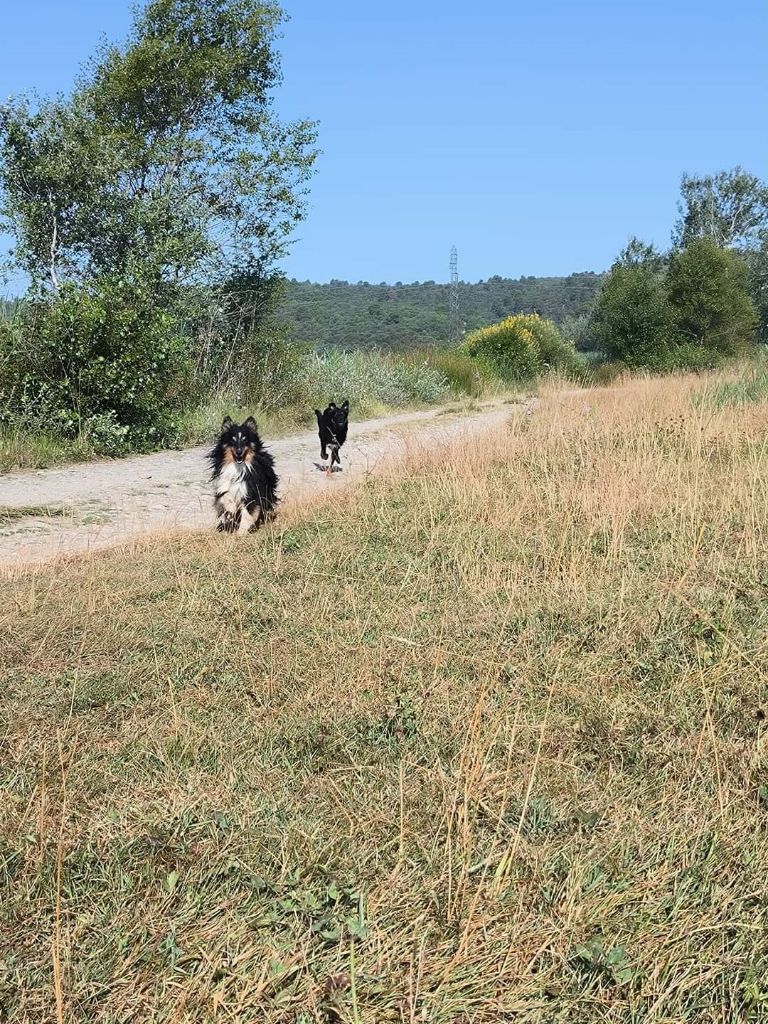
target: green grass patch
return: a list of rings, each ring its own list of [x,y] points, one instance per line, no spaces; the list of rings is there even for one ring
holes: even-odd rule
[[[764,358],[746,366],[733,378],[709,382],[695,395],[697,403],[703,406],[716,409],[725,407],[764,402],[768,399],[768,365]]]
[[[18,469],[44,469],[71,462],[93,459],[96,455],[94,448],[86,439],[67,439],[40,431],[30,427],[0,426],[0,473]]]
[[[0,506],[0,526],[6,525],[28,517],[48,518],[64,516],[70,514],[70,510],[61,506],[46,506]]]

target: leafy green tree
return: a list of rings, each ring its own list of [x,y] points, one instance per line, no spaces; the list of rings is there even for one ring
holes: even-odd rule
[[[656,249],[652,244],[646,243],[634,235],[616,259],[615,265],[627,268],[636,268],[641,267],[656,272],[663,271],[666,261],[665,256]]]
[[[71,96],[49,101],[11,99],[0,108],[0,216],[15,240],[11,258],[28,273],[33,287],[23,315],[27,336],[41,339],[41,359],[25,344],[5,340],[14,383],[6,389],[5,403],[28,418],[43,417],[66,430],[102,431],[109,451],[119,442],[140,447],[159,436],[173,406],[191,397],[191,350],[197,345],[197,369],[217,363],[247,371],[255,326],[275,300],[275,260],[285,253],[292,228],[303,215],[306,189],[315,156],[315,125],[307,121],[282,123],[274,113],[270,96],[281,78],[274,42],[283,14],[275,4],[258,0],[150,0],[138,11],[126,43],[103,46],[84,71]],[[62,335],[62,358],[50,347]],[[201,331],[216,322],[217,334]]]
[[[754,343],[757,318],[753,303],[748,293],[749,275],[746,263],[737,253],[721,248],[709,237],[692,240],[681,252],[674,253],[670,261],[667,285],[669,299],[674,311],[675,326],[681,342],[720,356],[734,355]]]
[[[63,279],[75,275],[85,258],[84,245],[93,226],[93,203],[101,188],[106,188],[112,156],[104,146],[80,97],[74,96],[69,102],[61,99],[33,103],[25,97],[0,105],[0,212],[3,227],[16,239],[8,261],[27,272],[35,286],[47,285],[57,290]]]
[[[671,347],[673,343],[672,312],[661,274],[645,261],[634,265],[616,262],[599,295],[591,318],[590,331],[601,349],[609,358],[622,361],[630,367],[651,367],[662,368],[669,364]]]
[[[731,170],[700,177],[684,174],[681,183],[681,200],[678,205],[679,217],[673,233],[673,246],[681,249],[697,238],[709,238],[719,247],[752,248],[762,229],[768,226],[768,186],[755,176],[737,166]]]
[[[25,99],[11,100],[0,109],[0,180],[3,216],[15,239],[14,258],[38,286],[58,287],[64,279],[86,284],[104,275],[146,279],[160,290],[199,280],[219,283],[235,273],[260,273],[284,252],[291,229],[303,215],[305,187],[315,156],[315,127],[308,121],[282,124],[271,109],[270,94],[281,78],[274,40],[282,15],[278,6],[258,0],[151,0],[138,12],[125,45],[104,45],[87,67],[70,98],[34,104]]]
[[[758,315],[758,332],[761,340],[768,343],[768,184],[737,166],[733,170],[702,177],[684,176],[682,180],[682,195],[679,207],[680,216],[673,234],[673,243],[678,250],[698,238],[709,238],[722,248],[735,248],[745,257],[749,272],[748,288]]]
[[[743,256],[749,270],[750,283],[749,289],[758,317],[758,336],[761,343],[768,344],[768,229],[764,229],[760,234],[757,246],[744,252]]]

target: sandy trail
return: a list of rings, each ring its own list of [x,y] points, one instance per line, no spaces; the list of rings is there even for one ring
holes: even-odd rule
[[[0,570],[16,570],[25,565],[41,564],[63,556],[113,547],[147,533],[213,528],[211,493],[204,456],[208,448],[200,447],[104,462],[69,465],[58,469],[16,472],[0,476]],[[321,471],[316,431],[312,427],[301,434],[266,442],[274,456],[280,480],[279,495],[290,505],[324,489],[340,487],[375,471],[378,465],[415,445],[433,447],[447,442],[456,443],[509,418],[511,405],[490,403],[471,413],[440,409],[350,423],[350,435],[342,451],[343,471],[329,476]]]

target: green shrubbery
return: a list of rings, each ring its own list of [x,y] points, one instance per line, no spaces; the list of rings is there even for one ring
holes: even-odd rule
[[[66,283],[57,294],[27,302],[19,316],[0,326],[3,373],[0,385],[0,406],[7,420],[24,421],[66,438],[87,437],[95,449],[111,455],[154,447],[171,438],[176,430],[175,417],[189,394],[192,366],[187,346],[175,331],[172,317],[153,305],[150,294],[135,286],[128,293],[119,282],[108,281],[90,290]]]
[[[322,356],[314,355],[308,360],[306,381],[307,397],[313,405],[327,396],[347,397],[357,408],[364,408],[374,403],[395,408],[415,404],[428,404],[440,401],[449,392],[449,385],[444,375],[423,361],[419,362],[394,356],[355,353],[330,353]]]
[[[452,391],[462,395],[479,396],[488,385],[495,379],[488,369],[476,359],[456,348],[441,348],[434,345],[413,352],[404,357],[410,361],[432,369],[444,378]]]
[[[592,322],[592,331],[597,343],[609,361],[621,360],[626,366],[633,367],[654,365],[659,369],[667,358],[672,338],[672,318],[669,304],[660,275],[648,267],[630,267],[619,265],[614,267],[600,294]]]
[[[709,237],[693,240],[684,250],[672,254],[667,275],[666,286],[678,343],[711,353],[717,357],[731,357],[741,354],[754,345],[757,323],[756,310],[748,293],[749,275],[747,265],[738,253],[718,247]]]
[[[663,258],[649,250],[623,254],[615,264],[601,291],[592,316],[591,331],[608,359],[620,361],[628,367],[664,371],[675,369],[701,369],[717,366],[722,360],[754,351],[757,323],[757,316],[749,294],[747,266],[738,253],[718,247],[710,238],[696,238],[683,249]]]
[[[474,332],[467,337],[462,345],[462,352],[490,368],[505,380],[516,381],[532,379],[550,370],[571,373],[576,369],[578,360],[575,350],[571,344],[565,341],[554,323],[536,314],[518,314],[506,318],[498,323]]]

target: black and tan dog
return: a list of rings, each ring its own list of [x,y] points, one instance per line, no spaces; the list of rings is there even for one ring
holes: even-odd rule
[[[246,532],[256,529],[268,519],[273,518],[278,499],[276,493],[278,482],[272,455],[264,448],[254,418],[250,417],[241,425],[236,424],[227,416],[223,421],[219,440],[208,456],[212,471],[211,479],[215,490],[214,506],[217,517],[217,530],[227,532]]]
[[[321,413],[319,409],[314,410],[318,424],[318,430],[321,448],[321,457],[324,462],[328,457],[328,450],[330,450],[330,463],[326,471],[333,472],[334,463],[340,464],[339,450],[346,441],[348,430],[349,400],[345,399],[339,408],[331,401],[327,408]]]

